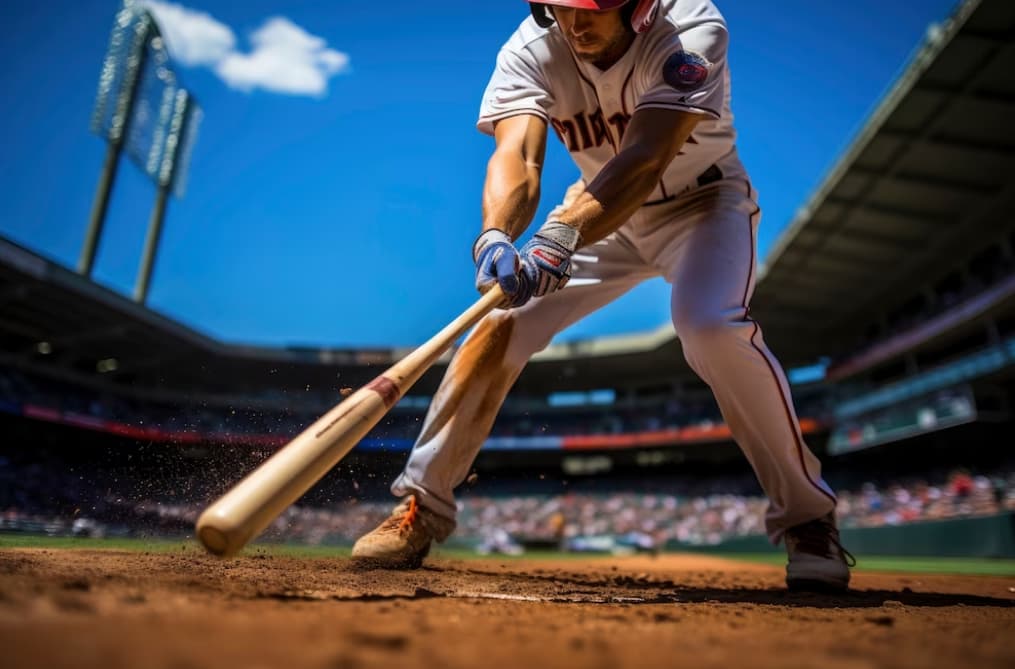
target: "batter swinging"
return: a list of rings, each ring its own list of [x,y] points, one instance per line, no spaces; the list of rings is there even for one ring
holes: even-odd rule
[[[711,0],[529,0],[531,13],[503,47],[481,105],[478,128],[496,138],[483,193],[483,228],[473,248],[480,292],[499,282],[511,301],[485,318],[457,352],[435,397],[405,469],[391,488],[403,500],[384,523],[356,543],[352,556],[384,567],[419,566],[434,541],[443,541],[455,528],[454,488],[464,480],[511,385],[531,356],[549,343],[555,334],[651,277],[662,276],[672,285],[671,317],[689,366],[711,387],[723,415],[770,500],[765,526],[772,542],[784,541],[788,551],[787,583],[790,588],[845,589],[849,581],[848,555],[839,542],[834,513],[836,499],[820,476],[820,464],[803,442],[785,376],[748,311],[755,280],[755,237],[760,216],[756,194],[737,155],[730,98],[726,24]],[[513,243],[529,225],[537,209],[542,165],[549,128],[564,143],[582,174],[529,243],[517,250]]]

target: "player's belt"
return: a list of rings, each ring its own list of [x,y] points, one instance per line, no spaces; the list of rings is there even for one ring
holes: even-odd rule
[[[719,181],[723,178],[723,174],[720,168],[715,164],[713,164],[698,176],[696,180],[696,186],[700,188],[715,182]],[[646,202],[641,206],[653,206],[663,204],[672,201],[687,191],[686,187],[684,190],[678,193],[656,200]]]

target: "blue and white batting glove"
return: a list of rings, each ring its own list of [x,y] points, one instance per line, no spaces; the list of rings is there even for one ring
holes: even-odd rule
[[[519,253],[514,246],[509,235],[499,229],[491,229],[483,232],[476,240],[473,246],[473,258],[476,265],[476,288],[483,294],[495,284],[499,283],[505,294],[512,296],[519,292],[521,263]]]
[[[522,274],[529,281],[532,296],[539,297],[563,288],[571,277],[571,257],[582,242],[580,233],[574,228],[559,222],[551,220],[546,223],[521,250]]]

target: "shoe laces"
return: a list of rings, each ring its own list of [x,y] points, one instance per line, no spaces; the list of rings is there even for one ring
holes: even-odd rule
[[[841,543],[838,529],[834,522],[826,518],[819,518],[789,529],[788,533],[792,536],[798,550],[814,555],[835,555],[830,550],[829,545],[833,546],[849,567],[855,567],[856,559]]]
[[[405,508],[400,515],[392,515],[385,524],[386,528],[395,530],[401,532],[411,527],[419,516],[419,507],[417,502],[415,496],[409,496],[404,504]]]

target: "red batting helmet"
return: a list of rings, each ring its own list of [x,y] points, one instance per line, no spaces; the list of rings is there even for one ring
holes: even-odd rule
[[[633,8],[628,13],[631,28],[637,33],[643,32],[649,28],[655,19],[658,10],[659,0],[528,0],[533,15],[538,25],[544,28],[550,27],[554,20],[546,5],[553,5],[579,9],[602,11],[615,9],[631,3]]]

